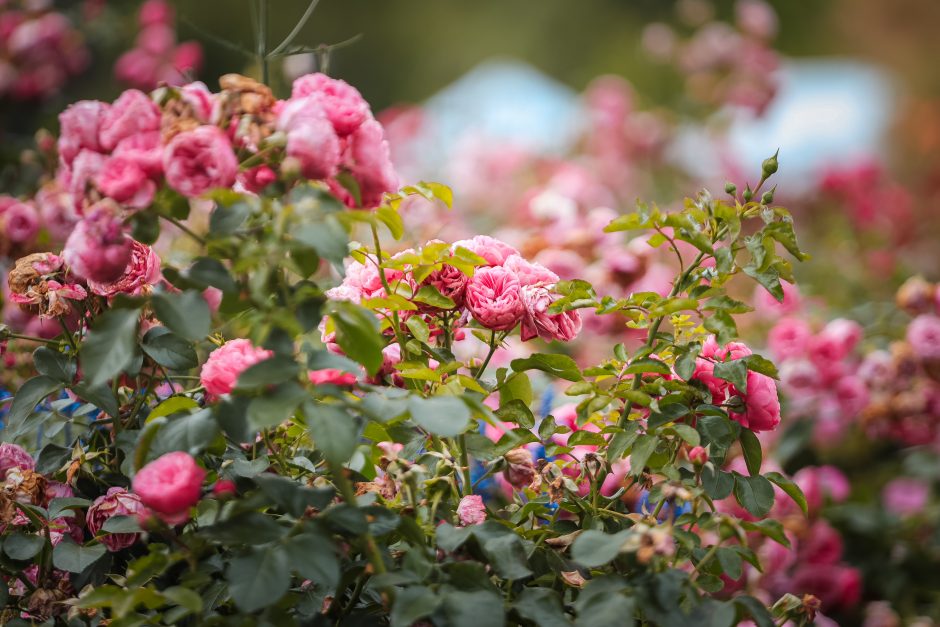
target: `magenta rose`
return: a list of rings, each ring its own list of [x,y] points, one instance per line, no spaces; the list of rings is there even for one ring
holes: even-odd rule
[[[180,524],[188,520],[190,508],[199,501],[206,472],[198,465],[193,457],[186,452],[178,451],[165,454],[144,466],[133,479],[133,491],[140,497],[140,501],[156,515],[169,524],[174,525]]]
[[[104,150],[111,151],[123,140],[134,135],[160,130],[162,113],[158,106],[143,92],[136,90],[127,90],[108,108],[104,112],[101,118],[99,134],[100,145]]]
[[[145,510],[140,497],[136,494],[119,487],[111,487],[106,494],[98,497],[88,509],[86,515],[86,524],[89,530],[94,536],[98,536],[107,520],[115,516],[136,516]],[[106,533],[98,539],[113,553],[129,547],[136,543],[140,536],[140,533]]]
[[[457,511],[458,518],[461,526],[465,526],[482,524],[486,519],[486,510],[480,495],[469,495],[463,497],[458,504]]]
[[[116,280],[109,282],[99,282],[88,278],[87,283],[92,292],[100,296],[111,297],[121,293],[133,296],[137,296],[148,293],[162,278],[160,259],[151,247],[132,239],[131,260],[122,273]]]
[[[328,384],[340,386],[354,386],[358,380],[354,374],[331,368],[325,369],[316,370],[308,372],[308,378],[310,382],[316,385]]]
[[[95,180],[96,185],[102,193],[120,203],[136,209],[146,208],[153,200],[156,190],[156,185],[136,162],[126,157],[114,156],[107,160]]]
[[[219,128],[212,126],[200,126],[193,130],[180,133],[171,140],[164,153],[163,164],[166,180],[170,187],[187,197],[197,197],[209,190],[217,188],[228,188],[234,183],[238,169],[238,161],[228,138]]]
[[[433,271],[422,283],[421,286],[432,286],[444,296],[452,300],[455,304],[455,308],[459,309],[463,307],[465,300],[465,295],[469,277],[457,268],[447,264],[443,264],[441,269]],[[427,307],[419,303],[419,308],[427,309]]]
[[[518,250],[506,243],[486,235],[479,235],[467,240],[461,240],[453,243],[453,248],[462,247],[472,252],[486,260],[490,266],[502,266],[510,256],[519,254]]]
[[[86,100],[77,102],[71,105],[59,115],[60,131],[58,141],[58,154],[65,164],[71,164],[75,157],[83,150],[88,150],[101,153],[102,149],[99,139],[100,128],[103,117],[110,107],[106,103]]]
[[[524,315],[525,311],[519,280],[514,273],[500,266],[478,268],[468,283],[466,291],[466,306],[474,318],[484,327],[496,331],[506,331],[514,328]]]
[[[321,73],[313,73],[298,78],[293,82],[291,98],[295,99],[307,97],[312,97],[321,103],[325,113],[336,132],[341,136],[346,136],[357,130],[365,121],[371,117],[369,107],[357,89],[344,81],[331,78]]]
[[[924,314],[917,317],[909,324],[906,335],[907,340],[915,354],[922,360],[940,360],[940,317],[930,314]]]
[[[17,444],[6,443],[0,443],[0,479],[4,478],[10,468],[18,468],[24,470],[33,470],[35,467],[35,462],[29,453]]]
[[[230,393],[234,388],[241,373],[249,367],[273,356],[273,351],[255,347],[248,339],[235,339],[227,342],[210,354],[200,373],[200,380],[208,393],[215,396],[219,396]]]
[[[886,510],[901,517],[908,517],[918,514],[923,511],[930,497],[930,485],[922,480],[900,477],[889,482],[884,488],[882,495],[882,501]]]
[[[741,414],[730,412],[730,417],[754,432],[771,431],[777,427],[781,418],[781,411],[776,383],[771,377],[748,370],[747,377],[747,393],[743,395],[745,403],[745,412]]]
[[[861,598],[861,576],[858,570],[850,567],[839,565],[824,566],[808,564],[799,568],[793,576],[787,591],[798,595],[811,594],[820,599],[823,611],[830,613],[846,608],[853,608]]]
[[[361,198],[361,206],[366,208],[378,206],[381,202],[384,194],[397,191],[399,181],[398,176],[391,161],[389,144],[385,139],[383,127],[376,121],[370,119],[361,125],[347,140],[346,165],[359,185]]]
[[[102,202],[93,207],[86,217],[79,222],[65,244],[62,255],[73,272],[79,276],[97,282],[107,284],[117,281],[124,273],[131,261],[133,250],[133,240],[125,232],[123,221],[118,218],[116,208],[112,203]]]

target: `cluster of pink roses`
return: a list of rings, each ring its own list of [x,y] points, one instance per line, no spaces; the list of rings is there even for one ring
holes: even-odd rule
[[[775,379],[768,376],[748,369],[746,377],[746,390],[740,390],[732,383],[715,375],[715,363],[743,359],[753,353],[745,344],[738,342],[732,342],[723,347],[718,344],[714,336],[710,336],[703,346],[700,356],[696,361],[693,377],[706,385],[712,396],[712,402],[717,405],[728,403],[734,397],[739,397],[743,403],[743,410],[728,409],[730,417],[745,427],[755,432],[770,431],[774,430],[780,422],[781,411]]]
[[[173,8],[164,0],[146,0],[139,10],[138,21],[141,29],[136,38],[135,47],[121,55],[115,66],[115,75],[118,80],[135,88],[143,90],[150,90],[162,84],[173,85],[181,85],[199,71],[203,60],[202,48],[198,42],[192,41],[177,43],[175,30],[173,26],[174,14]]]
[[[16,100],[32,100],[45,98],[57,94],[68,79],[84,70],[89,61],[89,54],[82,35],[65,15],[50,8],[51,3],[22,0],[14,0],[0,5],[0,99],[9,96]]]

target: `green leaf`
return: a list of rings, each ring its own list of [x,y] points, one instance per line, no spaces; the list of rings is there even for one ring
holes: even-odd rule
[[[783,221],[775,222],[766,225],[763,230],[764,235],[771,237],[783,245],[785,249],[799,261],[809,260],[809,256],[800,250],[795,233],[793,229],[793,223],[787,219]]]
[[[300,371],[300,365],[291,357],[280,355],[276,355],[250,366],[239,375],[236,388],[244,390],[281,384],[297,377]]]
[[[749,617],[753,620],[757,627],[775,627],[775,623],[772,616],[762,602],[752,596],[743,595],[734,597],[733,601],[736,606],[743,611],[744,615],[742,618]]]
[[[534,369],[545,372],[555,377],[574,382],[583,380],[580,369],[577,364],[572,358],[565,355],[537,353],[527,358],[514,359],[510,364],[512,369],[517,372]]]
[[[577,536],[571,548],[572,559],[583,566],[590,568],[595,568],[607,564],[618,556],[622,547],[631,533],[629,529],[610,535],[594,529],[587,529]]]
[[[770,481],[760,475],[746,476],[734,472],[734,492],[737,502],[755,517],[764,518],[770,511],[774,503],[774,490]]]
[[[136,309],[110,309],[97,318],[82,345],[79,353],[83,375],[88,386],[94,388],[102,385],[119,374],[131,364],[137,349],[137,329],[140,311]]]
[[[780,283],[780,274],[773,266],[764,270],[760,270],[753,265],[748,265],[743,268],[744,273],[753,278],[769,292],[778,302],[783,302],[784,296],[783,288]]]
[[[268,391],[265,395],[252,398],[248,406],[247,415],[249,425],[254,429],[260,430],[278,425],[291,417],[298,406],[310,394],[294,381],[290,381]]]
[[[341,268],[343,260],[347,253],[348,245],[348,235],[338,220],[332,216],[326,216],[314,223],[303,225],[292,232],[292,236],[295,241],[314,250],[320,257]]]
[[[191,343],[163,327],[152,327],[145,335],[141,344],[142,350],[158,364],[174,371],[180,371],[195,368],[198,364],[197,355]]]
[[[203,609],[203,600],[195,591],[183,586],[173,586],[161,591],[161,594],[172,602],[194,614],[200,613]]]
[[[779,374],[776,367],[773,362],[757,354],[752,354],[742,359],[747,365],[748,370],[771,377],[775,379],[779,379]]]
[[[526,551],[519,536],[514,533],[508,533],[503,535],[490,538],[483,542],[482,548],[497,574],[506,579],[518,580],[532,575],[532,571],[528,566]]]
[[[779,521],[772,519],[767,519],[753,522],[742,521],[742,526],[745,530],[758,532],[771,539],[788,548],[790,547],[790,543],[785,534],[784,528]]]
[[[411,300],[442,309],[452,309],[456,306],[453,300],[443,295],[434,287],[429,284],[420,288]]]
[[[45,398],[59,389],[62,385],[52,378],[45,376],[37,376],[26,381],[19,389],[14,398],[9,412],[4,419],[6,426],[5,431],[15,437],[23,423],[33,412],[38,404]]]
[[[735,440],[736,432],[733,422],[726,415],[710,414],[706,414],[699,417],[696,424],[696,428],[702,436],[704,445],[712,444],[717,449],[723,451],[728,449]]]
[[[153,292],[151,302],[156,316],[171,330],[187,339],[196,341],[201,340],[209,334],[211,326],[211,317],[208,304],[200,291],[194,290],[188,290],[181,293],[172,293],[164,291]]]
[[[513,603],[513,607],[519,615],[541,627],[563,627],[571,625],[571,621],[564,614],[561,599],[556,591],[546,588],[527,587],[523,589]]]
[[[443,602],[444,610],[448,620],[447,624],[452,627],[479,627],[483,625],[490,627],[503,627],[505,623],[505,615],[502,598],[497,594],[489,590],[463,591],[451,590],[445,596]]]
[[[419,425],[431,433],[444,437],[453,437],[465,432],[470,422],[471,414],[465,403],[457,397],[447,396],[438,396],[425,399],[413,395],[409,400],[408,405],[412,419]]]
[[[373,314],[364,308],[348,303],[334,302],[335,311],[330,314],[336,328],[337,342],[346,355],[363,365],[370,375],[375,375],[381,367],[383,362],[382,351],[385,345],[376,320]]]
[[[66,355],[42,345],[33,352],[33,365],[38,373],[60,382],[68,384],[73,381],[77,372],[77,364]]]
[[[805,515],[808,515],[808,506],[806,498],[801,489],[794,481],[777,472],[765,473],[764,477],[772,482],[782,489],[801,509]]]
[[[743,394],[747,393],[746,387],[747,381],[747,367],[746,363],[742,358],[729,361],[714,363],[714,376],[732,383],[739,392]]]
[[[723,345],[737,337],[737,329],[736,324],[731,316],[727,311],[721,310],[717,310],[712,315],[705,318],[702,325],[710,332],[715,334],[719,343]]]
[[[534,398],[531,383],[528,377],[525,373],[512,373],[499,387],[500,401],[507,403],[513,400],[519,400],[527,406],[531,404]]]
[[[3,539],[3,551],[11,558],[15,560],[29,560],[39,553],[45,543],[45,538],[40,535],[35,535],[18,532],[14,532]]]
[[[286,550],[281,545],[273,545],[254,549],[245,555],[232,559],[226,571],[226,578],[231,596],[238,608],[245,612],[254,612],[277,602],[287,592],[290,582],[290,563]]]
[[[734,486],[734,478],[732,474],[716,468],[713,465],[709,464],[702,469],[702,485],[707,495],[714,500],[718,500],[723,499],[730,495]]]
[[[625,374],[644,374],[651,373],[667,375],[671,372],[669,366],[663,362],[659,360],[647,357],[633,360],[629,366],[624,371]]]
[[[358,424],[354,417],[335,406],[307,401],[304,405],[304,414],[312,436],[316,443],[316,447],[331,464],[341,465],[348,461],[356,448],[358,432]]]
[[[528,406],[521,399],[515,399],[502,403],[500,407],[495,413],[500,420],[514,423],[524,428],[530,429],[535,426],[535,418]]]
[[[138,533],[142,530],[136,516],[113,516],[107,519],[101,529],[106,532],[111,533]]]
[[[237,231],[250,215],[251,211],[251,206],[240,197],[236,196],[228,202],[221,202],[217,204],[215,209],[210,215],[209,229],[212,236],[217,237],[227,236]]]
[[[48,507],[48,519],[53,520],[72,510],[83,508],[90,506],[92,502],[86,499],[74,497],[53,498]]]
[[[103,544],[94,544],[83,546],[76,544],[69,538],[64,538],[53,548],[53,563],[55,567],[72,573],[80,573],[106,554],[107,550]]]
[[[193,282],[198,284],[203,287],[214,287],[226,293],[236,292],[238,287],[228,270],[222,262],[216,259],[209,257],[201,257],[196,259],[192,265],[186,270],[186,278]]]
[[[168,452],[177,451],[184,451],[192,455],[198,455],[208,448],[221,433],[210,409],[206,408],[192,414],[175,418],[163,426],[156,435],[152,448],[154,458]]]
[[[411,586],[401,590],[396,596],[391,615],[391,627],[409,627],[419,620],[433,614],[441,604],[443,598],[426,586]]]
[[[430,338],[430,331],[426,322],[419,316],[410,316],[405,323],[408,328],[416,339],[421,342],[427,344]]]
[[[184,396],[171,396],[157,405],[149,414],[147,418],[147,423],[157,418],[167,416],[199,407],[198,402],[191,398]]]
[[[748,471],[751,476],[759,474],[762,462],[762,453],[761,444],[754,432],[746,428],[742,428],[739,438]]]
[[[318,534],[308,532],[288,539],[287,549],[292,569],[302,577],[315,583],[319,589],[333,591],[339,582],[341,573],[340,564],[332,544],[327,538]]]
[[[689,425],[685,424],[676,424],[671,427],[679,436],[681,438],[690,446],[694,447],[699,445],[701,441],[699,432]]]
[[[742,576],[742,558],[738,553],[730,548],[724,547],[719,547],[716,552],[716,557],[722,569],[723,573],[731,579],[736,581]]]
[[[647,462],[657,447],[659,440],[656,436],[650,435],[640,435],[637,439],[633,446],[630,457],[631,469],[631,474],[638,477],[643,471]]]

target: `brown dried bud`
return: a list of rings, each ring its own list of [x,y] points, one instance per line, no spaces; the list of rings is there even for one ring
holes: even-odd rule
[[[506,467],[503,474],[506,480],[514,487],[521,490],[527,487],[538,486],[538,480],[539,476],[537,472],[530,452],[525,448],[521,447],[509,451],[504,456],[506,463]]]
[[[52,617],[64,612],[69,608],[61,603],[69,596],[66,593],[58,588],[52,589],[39,588],[30,595],[27,602],[27,608],[30,613],[44,619]]]
[[[802,611],[806,616],[809,622],[812,623],[815,619],[817,613],[821,607],[822,604],[820,599],[810,594],[805,594],[802,598]]]
[[[44,502],[47,483],[46,478],[41,474],[31,470],[15,467],[8,470],[4,487],[4,491],[8,497],[21,503],[26,504],[40,505]]]
[[[898,307],[913,316],[930,312],[934,309],[935,295],[937,288],[935,284],[928,282],[918,275],[908,279],[898,290],[896,294],[896,303]]]
[[[581,588],[585,585],[586,581],[579,571],[575,570],[576,571],[561,571],[561,579],[568,585],[574,587]]]

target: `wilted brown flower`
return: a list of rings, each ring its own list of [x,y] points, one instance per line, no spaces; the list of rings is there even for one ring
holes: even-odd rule
[[[18,259],[8,275],[8,285],[10,289],[10,299],[21,306],[24,310],[37,314],[41,317],[54,317],[66,315],[72,311],[68,300],[84,300],[87,296],[87,291],[80,285],[69,282],[64,269],[64,260],[51,252],[31,254]]]
[[[537,472],[530,452],[525,448],[521,447],[509,451],[503,456],[506,462],[506,466],[503,473],[506,480],[514,487],[518,489],[523,489],[527,487],[532,487],[532,489],[537,489],[540,483],[539,476]]]
[[[32,470],[15,467],[8,470],[6,476],[6,481],[3,487],[4,492],[8,498],[12,499],[24,504],[40,505],[44,502],[47,483],[46,477],[39,473]]]

